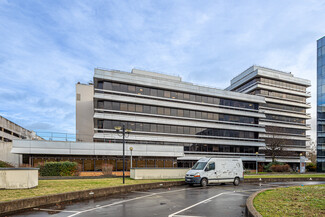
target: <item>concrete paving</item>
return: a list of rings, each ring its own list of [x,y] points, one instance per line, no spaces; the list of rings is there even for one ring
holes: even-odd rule
[[[86,217],[105,216],[124,217],[128,216],[151,217],[153,216],[182,217],[223,216],[232,217],[244,216],[245,210],[245,203],[248,196],[252,193],[261,189],[266,188],[283,186],[304,185],[325,184],[325,182],[292,182],[257,184],[240,184],[238,187],[231,184],[209,186],[205,188],[199,187],[180,186],[168,189],[155,189],[143,192],[136,192],[93,200],[72,203],[58,204],[59,205],[43,208],[36,208],[32,211],[18,214],[13,216],[42,216],[65,217]]]

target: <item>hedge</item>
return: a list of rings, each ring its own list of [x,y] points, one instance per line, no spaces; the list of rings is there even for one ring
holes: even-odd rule
[[[63,162],[47,162],[42,166],[40,166],[40,171],[39,169],[40,175],[41,176],[72,176],[77,172],[77,168],[78,164],[74,162],[65,161]]]

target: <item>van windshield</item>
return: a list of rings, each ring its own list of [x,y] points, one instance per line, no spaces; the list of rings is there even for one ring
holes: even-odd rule
[[[203,170],[207,163],[208,162],[196,162],[194,166],[193,165],[192,170]]]

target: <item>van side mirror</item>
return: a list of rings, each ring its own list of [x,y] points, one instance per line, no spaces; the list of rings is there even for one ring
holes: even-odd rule
[[[204,171],[209,171],[209,167],[206,167]]]

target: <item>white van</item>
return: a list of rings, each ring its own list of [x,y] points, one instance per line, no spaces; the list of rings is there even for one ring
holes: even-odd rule
[[[214,183],[223,183],[232,182],[235,186],[239,185],[240,181],[244,179],[243,168],[243,164],[241,158],[202,158],[197,161],[195,165],[187,172],[185,178],[185,182],[191,185],[196,184],[200,184],[205,187],[207,184]]]

